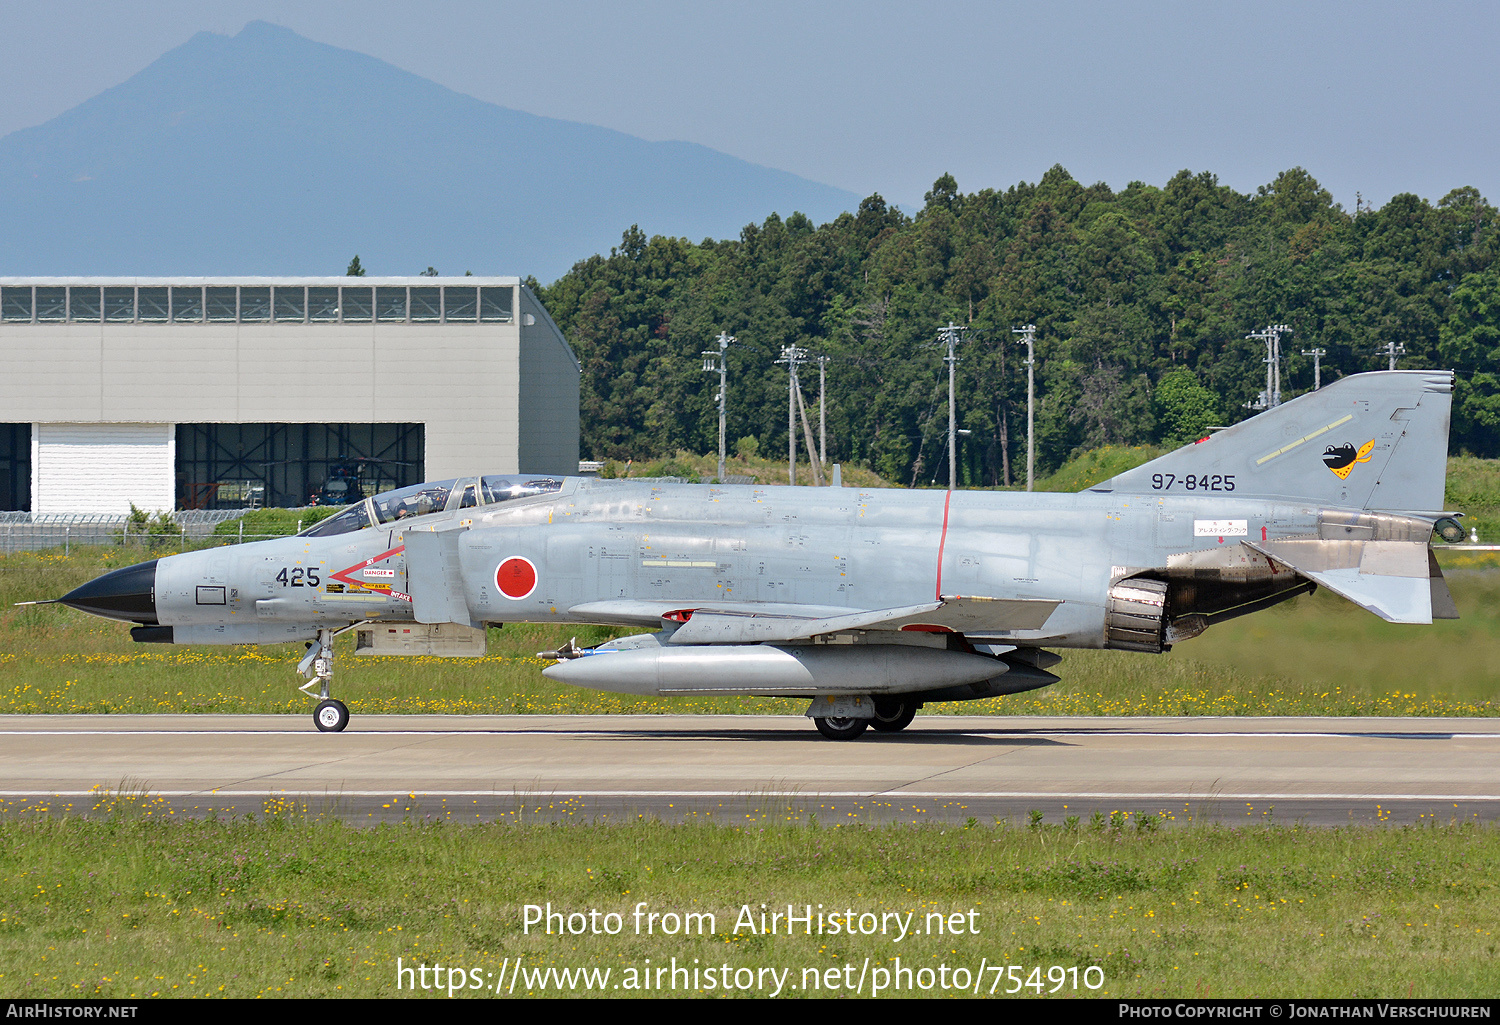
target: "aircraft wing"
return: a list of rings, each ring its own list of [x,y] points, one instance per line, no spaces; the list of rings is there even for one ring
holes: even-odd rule
[[[598,623],[630,625],[659,628],[663,619],[681,619],[689,613],[707,610],[753,612],[768,616],[788,616],[800,619],[816,619],[856,613],[864,610],[843,606],[817,606],[792,603],[744,602],[715,602],[710,606],[688,600],[632,599],[613,599],[588,602],[572,606],[567,611],[581,619]]]
[[[618,622],[658,625],[662,617],[687,617],[670,638],[671,644],[732,644],[799,641],[830,634],[856,631],[905,630],[979,633],[1040,628],[1060,602],[1046,599],[1001,599],[977,597],[946,596],[940,600],[915,605],[874,610],[858,610],[771,603],[723,603],[695,608],[664,602],[618,601],[596,602],[570,608],[570,614]]]
[[[1458,611],[1427,541],[1335,540],[1312,538],[1289,538],[1272,541],[1243,543],[1390,622],[1426,624],[1438,619],[1458,619]]]

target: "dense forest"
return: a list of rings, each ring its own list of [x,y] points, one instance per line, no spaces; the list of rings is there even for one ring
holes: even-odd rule
[[[1136,182],[1117,193],[1102,183],[1086,187],[1055,166],[1038,183],[963,194],[949,174],[937,180],[914,217],[871,195],[856,212],[819,227],[797,212],[748,226],[733,240],[649,238],[633,226],[608,256],[589,257],[549,287],[532,283],[572,344],[583,366],[583,455],[603,459],[644,458],[717,448],[717,374],[704,373],[701,355],[722,330],[737,338],[729,353],[729,450],[786,451],[788,370],[774,362],[788,344],[826,357],[829,460],[864,463],[892,482],[947,483],[947,373],[937,331],[951,320],[966,329],[958,354],[959,484],[982,486],[1025,480],[1026,352],[1013,327],[1036,324],[1036,442],[1039,474],[1077,451],[1107,444],[1174,444],[1249,415],[1266,383],[1266,345],[1245,336],[1275,322],[1289,325],[1281,368],[1283,401],[1313,388],[1313,349],[1323,349],[1322,380],[1388,366],[1387,346],[1395,345],[1401,368],[1451,368],[1459,372],[1451,446],[1453,453],[1500,456],[1500,228],[1496,210],[1473,188],[1456,188],[1435,205],[1410,194],[1348,213],[1300,167],[1247,196],[1220,184],[1214,174],[1181,172],[1162,188]],[[816,432],[818,365],[801,369],[801,388]]]

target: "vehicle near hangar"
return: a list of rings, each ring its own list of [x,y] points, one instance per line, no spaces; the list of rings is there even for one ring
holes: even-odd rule
[[[543,673],[564,683],[642,695],[733,694],[806,697],[817,728],[833,740],[904,729],[922,704],[1012,694],[1057,682],[1058,648],[1101,648],[1160,653],[1224,620],[1261,610],[1323,586],[1393,623],[1425,623],[1458,615],[1429,544],[1434,528],[1451,535],[1459,526],[1442,508],[1453,375],[1401,370],[1350,376],[1076,494],[694,485],[516,475],[470,477],[418,485],[364,499],[295,537],[170,556],[108,573],[57,600],[77,609],[134,623],[134,639],[189,644],[311,642],[299,670],[319,699],[314,722],[326,732],[345,728],[348,709],[331,695],[334,637],[355,630],[357,650],[375,653],[475,655],[484,651],[485,624],[515,622],[613,624],[644,630],[586,650],[570,642]]]

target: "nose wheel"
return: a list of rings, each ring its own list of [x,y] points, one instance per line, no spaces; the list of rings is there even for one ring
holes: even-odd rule
[[[331,698],[330,693],[334,662],[333,640],[340,631],[329,629],[319,629],[316,641],[310,645],[307,654],[298,666],[298,672],[307,679],[299,689],[310,696],[316,696],[319,700],[313,715],[315,726],[321,732],[342,732],[351,720],[349,710],[343,702]]]
[[[318,730],[324,732],[342,732],[348,724],[350,717],[348,709],[342,702],[335,699],[326,699],[319,703],[314,713],[314,720]]]

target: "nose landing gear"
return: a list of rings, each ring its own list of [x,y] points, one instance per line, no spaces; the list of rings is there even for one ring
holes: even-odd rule
[[[347,726],[350,716],[348,709],[342,702],[334,699],[326,699],[319,703],[314,713],[314,720],[318,730],[325,732],[340,732]]]
[[[315,726],[320,732],[342,732],[347,726],[351,716],[346,705],[330,696],[334,662],[333,639],[344,630],[320,629],[316,641],[310,644],[306,655],[298,665],[298,672],[306,678],[306,682],[299,688],[302,692],[319,699],[313,715]]]

